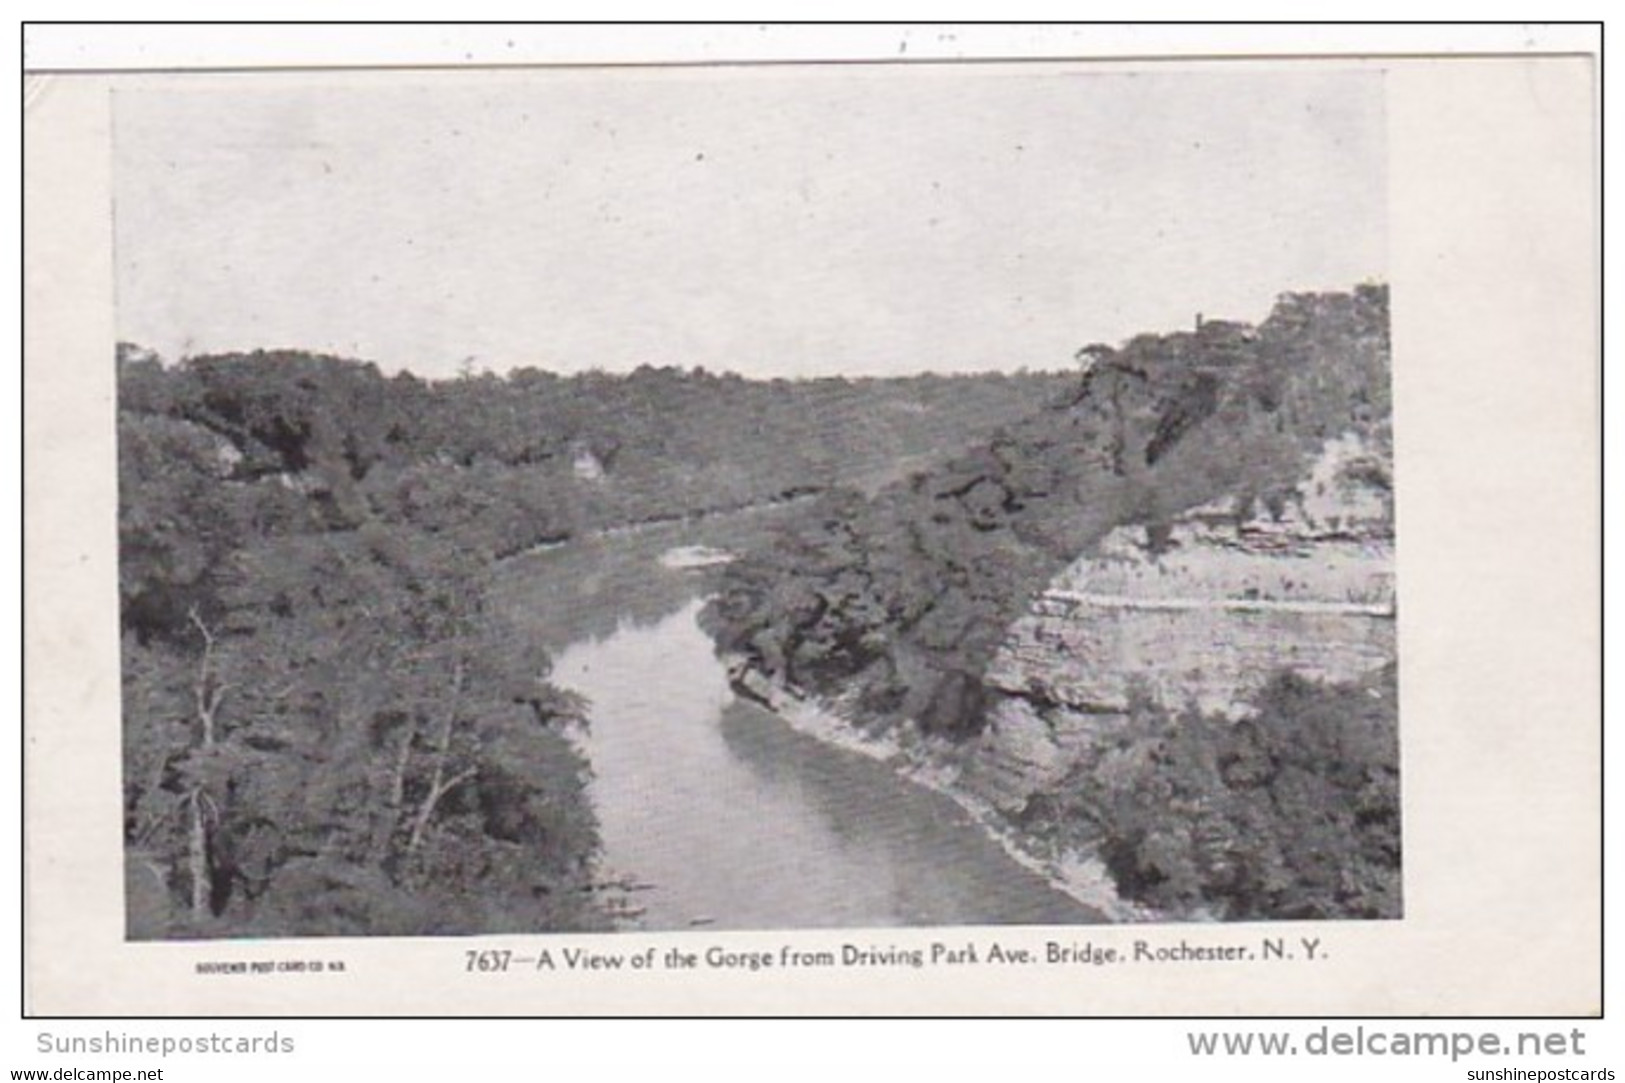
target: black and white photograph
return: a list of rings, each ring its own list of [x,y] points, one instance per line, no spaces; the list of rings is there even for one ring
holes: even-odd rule
[[[1355,62],[1291,65],[857,65],[170,76],[114,86],[109,103],[115,315],[125,936],[132,941],[647,931],[1400,920],[1403,911],[1384,70]]]
[[[327,1053],[346,1019],[379,1021],[335,1065],[455,1073],[531,1058],[533,1032],[454,1042],[411,1020],[843,1017],[1136,1020],[1118,1042],[1052,1050],[1103,1067],[1365,1041],[1449,1050],[1452,1065],[1582,1063],[1602,997],[1599,117],[1600,33],[1583,28],[885,24],[422,25],[55,27],[25,30],[23,217],[23,712],[19,763],[23,1019],[59,1019],[20,1038],[42,1057],[117,1056],[235,1034],[267,1077]],[[974,1075],[1048,1070],[1046,1046],[973,1036],[951,1025],[872,1052],[914,1060],[921,1046]],[[667,1071],[673,1049],[586,1033],[544,1052],[552,1071]],[[791,1049],[860,1055],[846,1039],[794,1045],[790,1036],[702,1047],[756,1071]]]

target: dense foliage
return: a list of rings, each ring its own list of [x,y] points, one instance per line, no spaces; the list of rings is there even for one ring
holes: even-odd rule
[[[1279,674],[1259,695],[1256,714],[1238,722],[1189,710],[1174,714],[1143,698],[1132,706],[1126,724],[1098,746],[1046,802],[1029,828],[1095,841],[1122,895],[1171,913],[1202,912],[1227,920],[1359,918],[1393,917],[1399,913],[1400,821],[1395,669],[1391,665],[1364,680],[1341,686],[1322,686],[1289,674]]]
[[[586,793],[588,766],[569,737],[585,706],[546,682],[548,660],[539,640],[494,588],[493,562],[535,544],[777,500],[837,484],[880,485],[899,462],[974,440],[1055,393],[1056,376],[759,383],[667,368],[563,378],[533,371],[431,383],[338,359],[283,352],[204,357],[173,366],[129,345],[119,350],[120,591],[124,646],[124,802],[131,936],[412,934],[597,927],[605,921],[592,905],[596,825]]]
[[[864,498],[856,493],[831,493],[818,510],[778,541],[734,565],[704,619],[722,646],[762,673],[818,695],[861,693],[864,712],[886,724],[909,718],[929,733],[963,737],[981,730],[987,716],[982,675],[1007,629],[1054,574],[1119,524],[1147,524],[1153,531],[1187,509],[1224,493],[1263,499],[1298,479],[1312,453],[1329,438],[1354,429],[1385,445],[1389,414],[1387,289],[1368,285],[1348,294],[1286,295],[1258,328],[1213,321],[1192,332],[1137,337],[1119,348],[1085,348],[1086,372],[1061,400],[1002,430],[985,444]]]
[[[131,862],[130,932],[133,936],[418,933],[592,926],[597,920],[582,901],[597,835],[584,792],[586,765],[563,732],[582,718],[581,706],[545,682],[546,656],[529,650],[488,615],[480,550],[455,534],[427,530],[373,506],[354,487],[330,416],[312,404],[308,434],[266,405],[267,427],[287,423],[280,455],[308,454],[303,469],[255,476],[238,472],[247,459],[208,430],[170,414],[126,410],[121,417],[121,584],[124,605],[125,835]]]

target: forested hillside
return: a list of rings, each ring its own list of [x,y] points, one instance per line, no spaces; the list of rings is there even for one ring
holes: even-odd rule
[[[989,681],[989,667],[1013,627],[1062,570],[1095,550],[1112,531],[1132,527],[1146,548],[1145,566],[1161,575],[1156,555],[1176,544],[1183,516],[1201,506],[1223,507],[1231,533],[1274,529],[1330,441],[1364,450],[1343,464],[1354,483],[1385,494],[1392,487],[1387,288],[1370,284],[1348,293],[1283,295],[1262,324],[1210,321],[1189,332],[1137,337],[1117,347],[1098,345],[1079,351],[1087,370],[1062,399],[999,432],[984,445],[869,496],[832,492],[798,527],[732,565],[703,619],[741,670],[797,695],[838,703],[870,733],[908,732],[945,744],[955,762],[982,752],[978,739],[1007,700],[1027,694]],[[1071,776],[1031,788],[1029,806],[1006,810],[1028,838],[1062,845],[1085,840],[1107,862],[1125,894],[1144,903],[1235,916],[1392,916],[1398,899],[1397,755],[1391,674],[1360,693],[1283,675],[1265,691],[1247,731],[1140,697],[1130,708],[1097,706],[1096,746],[1075,756]],[[1309,853],[1306,812],[1312,806],[1342,825],[1329,872],[1281,855]],[[1264,761],[1244,787],[1232,762]],[[1308,718],[1323,729],[1309,741],[1299,730]],[[1377,708],[1350,713],[1368,690]],[[1228,799],[1220,782],[1246,791]]]
[[[860,682],[877,716],[915,719],[929,732],[970,734],[985,722],[979,679],[1007,628],[1055,573],[1121,523],[1147,523],[1154,531],[1188,508],[1231,492],[1263,501],[1293,482],[1323,442],[1353,428],[1387,432],[1387,290],[1368,286],[1352,294],[1289,295],[1257,329],[1213,322],[1195,332],[1139,336],[1118,349],[1101,346],[1083,350],[1090,367],[1065,399],[1001,431],[986,445],[886,489],[871,500],[852,493],[832,493],[816,521],[730,568],[725,591],[712,608],[712,624],[725,648],[742,653],[768,673],[817,692]]]
[[[585,705],[547,682],[547,655],[492,595],[492,562],[541,543],[557,543],[618,526],[725,511],[842,486],[875,489],[909,466],[973,443],[1051,398],[1066,382],[1053,375],[768,383],[673,369],[564,377],[533,371],[430,383],[345,360],[287,352],[204,357],[169,366],[133,345],[119,349],[120,596],[124,642],[124,768],[129,930],[133,937],[455,933],[603,927],[595,896],[596,823],[586,792],[589,769],[570,733],[585,722]]]

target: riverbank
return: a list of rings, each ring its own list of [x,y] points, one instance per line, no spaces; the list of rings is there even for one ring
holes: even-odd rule
[[[680,514],[657,515],[644,519],[549,537],[515,550],[496,554],[496,562],[501,564],[591,541],[631,538],[665,528],[691,526],[710,521],[780,510],[809,502],[824,494],[823,488],[807,487],[792,489],[773,497],[741,504],[702,507]]]
[[[830,745],[882,762],[901,778],[950,799],[1015,862],[1045,880],[1052,887],[1098,915],[1103,923],[1153,922],[1166,916],[1121,897],[1102,861],[1095,856],[1073,850],[1049,853],[1040,841],[1025,834],[993,805],[963,782],[960,762],[965,750],[946,740],[923,735],[910,726],[899,735],[869,735],[850,708],[805,694],[751,667],[742,655],[725,654],[721,657],[734,692],[772,711],[796,731]]]

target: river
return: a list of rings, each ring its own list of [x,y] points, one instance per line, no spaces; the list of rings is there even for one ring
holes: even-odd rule
[[[594,772],[591,788],[602,839],[602,877],[629,882],[627,927],[660,930],[712,927],[728,929],[1083,923],[1101,918],[1010,857],[955,801],[899,776],[883,763],[801,734],[772,712],[733,695],[710,639],[696,623],[705,592],[705,575],[661,566],[664,549],[700,539],[678,527],[660,536],[598,541],[590,550],[533,553],[506,570],[506,604],[530,614],[553,652],[552,680],[591,699],[590,726],[582,741]],[[712,530],[705,542],[727,543]]]

